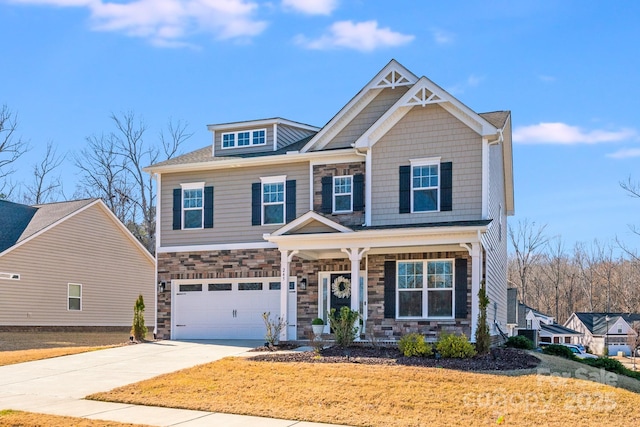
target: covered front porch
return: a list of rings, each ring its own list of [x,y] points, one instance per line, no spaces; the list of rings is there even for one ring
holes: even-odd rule
[[[281,260],[281,292],[280,318],[287,320],[291,311],[286,285],[294,275],[298,281],[295,336],[291,336],[291,331],[283,331],[280,338],[284,341],[311,339],[311,320],[317,317],[327,320],[327,312],[346,305],[361,314],[360,337],[368,339],[396,340],[405,333],[418,332],[435,339],[440,331],[462,332],[474,340],[478,311],[478,293],[483,275],[483,252],[481,240],[489,221],[477,221],[401,226],[348,228],[314,212],[309,212],[272,233],[263,235],[264,239],[277,245]]]

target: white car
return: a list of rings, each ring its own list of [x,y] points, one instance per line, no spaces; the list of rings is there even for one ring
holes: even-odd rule
[[[588,353],[580,346],[573,344],[561,344],[567,347],[573,352],[574,356],[581,359],[590,358],[598,358],[598,356]]]

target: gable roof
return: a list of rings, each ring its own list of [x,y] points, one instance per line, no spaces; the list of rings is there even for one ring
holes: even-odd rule
[[[636,313],[615,313],[593,312],[575,312],[574,314],[585,326],[593,335],[605,335],[607,331],[607,327],[612,327],[621,317],[627,324],[631,325],[634,322],[640,321],[640,314]],[[607,315],[609,318],[607,321]]]
[[[0,257],[32,239],[49,229],[90,207],[96,205],[109,217],[130,241],[142,251],[151,262],[155,262],[153,257],[99,198],[77,200],[29,206],[0,200],[0,216],[5,213],[11,217],[17,218],[12,222],[10,235],[17,238],[7,239],[3,238],[3,233],[0,229],[0,241],[5,242],[4,246],[0,246]],[[8,246],[6,242],[11,242]]]

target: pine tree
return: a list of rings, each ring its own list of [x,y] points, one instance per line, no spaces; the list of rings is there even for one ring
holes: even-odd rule
[[[144,314],[145,306],[142,294],[140,294],[135,303],[134,308],[134,312],[133,323],[131,331],[131,334],[136,341],[140,341],[145,338],[147,333],[147,329],[145,325]]]

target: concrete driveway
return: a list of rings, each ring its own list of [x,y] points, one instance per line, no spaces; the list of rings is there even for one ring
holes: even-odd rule
[[[160,341],[126,346],[74,355],[0,367],[0,409],[10,409],[69,416],[162,426],[178,425],[188,427],[219,425],[224,426],[307,427],[324,425],[312,423],[165,408],[152,407],[83,400],[86,395],[111,389],[182,369],[214,361],[224,357],[241,354],[262,344],[258,341]]]

